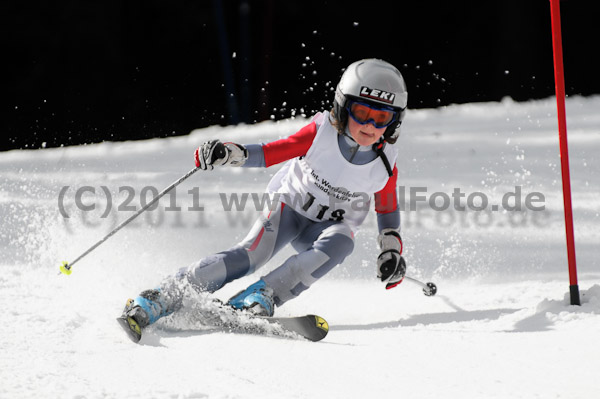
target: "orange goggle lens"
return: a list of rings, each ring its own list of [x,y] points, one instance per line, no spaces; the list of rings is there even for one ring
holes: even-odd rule
[[[393,110],[379,109],[375,108],[363,103],[352,102],[348,108],[349,114],[357,123],[362,124],[373,123],[378,128],[388,127],[394,120],[396,112],[392,111]]]

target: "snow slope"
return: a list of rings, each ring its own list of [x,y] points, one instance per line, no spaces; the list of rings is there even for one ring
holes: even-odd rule
[[[467,197],[487,198],[491,207],[483,211],[434,210],[421,200],[414,211],[403,213],[403,235],[409,275],[438,284],[438,296],[427,298],[409,281],[388,292],[374,278],[376,224],[373,216],[357,236],[355,252],[344,263],[296,300],[276,310],[279,315],[317,313],[328,319],[331,333],[320,344],[299,340],[215,332],[193,324],[185,311],[151,328],[140,346],[130,343],[115,321],[127,299],[198,258],[228,247],[243,237],[257,214],[251,201],[241,210],[226,210],[232,197],[261,192],[276,169],[198,172],[162,200],[157,210],[144,214],[75,265],[71,276],[58,275],[59,262],[75,258],[140,206],[140,196],[159,191],[194,167],[191,155],[196,145],[212,137],[248,143],[269,141],[290,134],[306,123],[306,118],[225,128],[215,127],[194,131],[186,137],[77,147],[0,153],[0,302],[4,310],[0,335],[0,398],[310,398],[315,397],[592,398],[600,391],[597,375],[600,364],[600,192],[600,97],[573,97],[567,103],[575,229],[582,307],[570,306],[554,100],[456,105],[433,110],[410,110],[398,144],[400,180],[408,202],[411,186],[442,201],[457,189]],[[531,193],[542,193],[544,211],[489,210],[518,189],[524,198]],[[216,294],[223,300],[257,278],[252,276],[234,282]],[[285,249],[263,270],[270,270],[293,252]],[[75,203],[80,189],[80,205],[96,208],[83,212]]]

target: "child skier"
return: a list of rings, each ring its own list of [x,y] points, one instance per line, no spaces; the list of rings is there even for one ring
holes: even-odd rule
[[[377,275],[388,289],[402,283],[406,268],[402,255],[402,243],[399,232],[400,222],[396,193],[397,168],[395,164],[397,152],[393,145],[399,136],[399,129],[407,104],[406,86],[400,72],[389,63],[376,59],[366,59],[350,64],[336,87],[333,110],[316,114],[308,125],[289,137],[266,144],[244,145],[214,140],[202,144],[194,153],[196,166],[204,170],[222,166],[249,167],[267,167],[287,161],[269,182],[267,192],[279,201],[275,209],[266,209],[243,241],[229,249],[204,258],[178,272],[175,276],[166,280],[156,289],[144,291],[137,297],[128,301],[123,314],[132,329],[138,331],[182,307],[182,282],[202,291],[213,292],[234,280],[253,273],[271,259],[281,248],[290,243],[298,253],[230,299],[227,304],[234,308],[248,311],[258,315],[272,316],[276,307],[296,297],[340,263],[353,251],[355,233],[364,220],[370,207],[370,198],[374,195],[379,232],[378,241],[381,252],[377,259]]]

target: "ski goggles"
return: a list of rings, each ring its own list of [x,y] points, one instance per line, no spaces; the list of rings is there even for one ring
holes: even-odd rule
[[[396,112],[388,108],[379,108],[375,106],[364,103],[352,101],[346,108],[351,118],[356,122],[362,125],[372,123],[377,128],[383,128],[392,124],[396,119]]]

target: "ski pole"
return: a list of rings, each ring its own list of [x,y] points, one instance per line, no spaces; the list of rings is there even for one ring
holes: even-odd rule
[[[414,278],[405,275],[404,279],[409,281],[423,288],[424,295],[429,296],[433,296],[436,294],[437,290],[437,286],[432,282],[430,282],[424,283]]]
[[[188,178],[201,168],[196,167],[177,180],[167,187],[149,202],[134,214],[132,215],[116,227],[110,232],[84,252],[71,262],[63,261],[60,267],[60,272],[66,275],[70,275],[72,271],[71,269],[73,265],[84,257],[129,223],[155,203],[162,197],[171,190]]]

